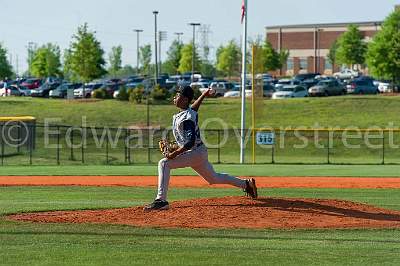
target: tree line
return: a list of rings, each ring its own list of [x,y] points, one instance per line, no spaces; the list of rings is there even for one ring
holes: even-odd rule
[[[95,32],[90,30],[87,23],[79,27],[73,36],[69,48],[62,53],[58,45],[50,43],[37,47],[31,48],[28,52],[29,75],[41,78],[51,76],[65,78],[72,81],[87,82],[97,78],[106,77],[120,77],[132,75],[138,73],[151,76],[155,67],[152,63],[152,48],[150,43],[140,47],[140,69],[136,69],[130,65],[122,66],[122,55],[123,51],[121,46],[112,47],[107,60],[105,53],[96,37]],[[350,25],[347,30],[331,47],[327,58],[333,66],[344,65],[351,67],[360,65],[369,68],[370,73],[377,78],[391,80],[395,82],[400,82],[400,10],[395,10],[385,19],[380,30],[369,43],[365,42],[361,33],[355,25]],[[160,66],[161,72],[172,75],[192,71],[192,54],[194,54],[194,69],[205,76],[236,77],[240,75],[241,59],[241,50],[239,45],[233,40],[217,48],[214,63],[209,60],[209,47],[204,47],[201,56],[198,49],[193,49],[192,43],[185,44],[175,39],[168,50],[166,59]],[[255,47],[257,61],[255,65],[257,74],[280,69],[286,64],[289,54],[287,50],[276,51],[268,41],[259,39],[250,42],[250,47]],[[13,69],[7,57],[7,49],[0,44],[0,79],[13,76]],[[251,57],[249,52],[249,67],[251,67]]]

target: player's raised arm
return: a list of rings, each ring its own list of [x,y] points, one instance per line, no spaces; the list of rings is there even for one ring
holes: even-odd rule
[[[204,91],[196,101],[191,105],[191,109],[192,109],[197,112],[198,112],[199,109],[201,104],[205,97],[212,95],[214,92],[214,90],[210,88],[208,88],[208,89]]]

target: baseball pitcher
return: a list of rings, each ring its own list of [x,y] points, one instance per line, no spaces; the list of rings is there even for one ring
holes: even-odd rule
[[[242,189],[253,199],[257,199],[257,187],[254,179],[242,179],[226,174],[216,173],[208,160],[208,153],[206,148],[201,139],[198,121],[198,110],[204,98],[212,94],[212,89],[205,90],[200,97],[191,105],[194,95],[193,89],[189,86],[179,88],[173,100],[174,105],[181,111],[173,116],[173,120],[172,129],[176,144],[171,144],[164,140],[160,141],[160,148],[165,158],[160,160],[158,166],[158,191],[155,201],[144,207],[144,211],[159,210],[165,210],[169,209],[169,204],[167,200],[167,195],[170,177],[170,170],[180,168],[190,167],[202,177],[210,184],[228,184]]]

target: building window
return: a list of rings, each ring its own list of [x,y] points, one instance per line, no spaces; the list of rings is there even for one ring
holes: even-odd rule
[[[289,58],[287,61],[287,70],[293,70],[294,68],[294,63],[293,58]]]
[[[307,58],[300,58],[300,70],[307,70],[308,68],[308,62]]]
[[[331,64],[329,59],[327,58],[325,58],[325,70],[332,70],[332,64]]]

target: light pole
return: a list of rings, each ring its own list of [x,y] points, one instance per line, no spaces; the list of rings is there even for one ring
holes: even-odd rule
[[[168,40],[167,39],[167,32],[165,31],[159,31],[159,74],[163,73],[162,72],[162,68],[161,51],[161,45],[162,41]]]
[[[157,85],[158,73],[158,62],[157,47],[158,49],[157,40],[157,16],[159,12],[157,11],[153,11],[155,21],[155,32],[154,30],[155,37],[154,35],[155,41],[155,59],[155,85]]]
[[[317,66],[317,72],[318,74],[321,70],[320,62],[321,54],[321,32],[324,30],[322,29],[318,29],[317,32],[318,47],[318,51]]]
[[[193,33],[192,50],[192,65],[191,82],[195,81],[194,80],[194,67],[195,51],[196,51],[195,48],[195,28],[196,26],[200,26],[202,24],[198,23],[190,23],[189,25],[193,27]]]
[[[139,34],[144,31],[140,29],[134,29],[133,31],[137,33],[137,68],[136,70],[138,76],[139,74]]]
[[[177,35],[178,43],[180,44],[181,43],[181,39],[180,39],[183,34],[182,32],[176,32],[173,34]]]
[[[33,53],[37,46],[38,45],[34,42],[30,41],[29,43],[28,41],[28,58],[29,62],[28,69],[29,75],[31,75],[31,66],[33,58]]]

